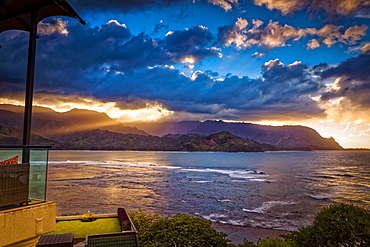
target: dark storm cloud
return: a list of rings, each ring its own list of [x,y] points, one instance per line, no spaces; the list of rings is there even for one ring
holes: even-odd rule
[[[210,31],[205,27],[201,26],[197,26],[183,31],[175,31],[167,35],[164,41],[163,40],[164,46],[169,52],[175,56],[173,57],[177,60],[181,59],[182,57],[191,55],[198,61],[203,59],[206,57],[218,57],[218,50],[208,47],[212,42],[214,38]]]
[[[224,80],[217,79],[218,74],[211,71],[197,71],[188,76],[170,66],[188,56],[199,61],[204,58],[218,56],[219,49],[212,46],[214,38],[207,28],[199,26],[181,31],[175,31],[160,39],[155,39],[144,33],[133,36],[126,26],[115,21],[111,21],[99,27],[92,27],[75,24],[65,27],[61,20],[45,24],[45,35],[40,35],[38,43],[35,92],[44,95],[93,97],[104,102],[114,101],[136,105],[141,102],[157,102],[163,104],[168,110],[211,116],[225,119],[244,120],[262,118],[267,119],[283,115],[288,119],[298,119],[310,118],[322,115],[323,111],[311,97],[317,96],[323,85],[311,76],[315,71],[298,62],[285,66],[278,60],[269,61],[261,68],[262,76],[258,79],[228,75]],[[9,92],[23,92],[26,60],[28,35],[19,32],[0,35],[3,46],[0,52],[4,62],[0,62],[1,96],[9,96]]]
[[[321,83],[310,78],[310,71],[307,66],[299,63],[285,66],[276,60],[264,66],[262,79],[253,79],[246,77],[231,76],[221,80],[215,80],[213,72],[198,72],[190,78],[177,70],[166,67],[158,67],[133,71],[129,73],[115,76],[107,83],[102,84],[94,90],[94,97],[106,100],[124,101],[126,97],[140,98],[161,103],[169,110],[198,114],[211,115],[219,118],[241,120],[259,116],[267,119],[271,117],[283,114],[287,119],[302,118],[309,118],[321,116],[325,113],[319,107],[316,101],[312,100],[310,96],[317,96],[319,91],[323,87]]]
[[[145,8],[162,7],[169,6],[173,4],[184,3],[191,3],[191,0],[103,0],[105,1],[97,0],[69,0],[69,2],[77,11],[90,10],[100,11],[104,10],[117,11],[128,11]]]
[[[100,27],[83,26],[73,22],[67,29],[61,26],[62,20],[56,21],[52,19],[44,23],[44,35],[40,35],[37,46],[36,75],[36,90],[48,90],[53,89],[52,93],[71,94],[76,90],[82,95],[89,94],[91,88],[102,83],[102,78],[110,78],[116,74],[125,73],[132,70],[158,65],[173,64],[185,56],[192,56],[198,61],[208,57],[217,57],[219,51],[210,47],[212,36],[206,28],[196,27],[182,31],[176,31],[160,40],[155,39],[144,33],[133,36],[126,26],[115,21],[110,21]],[[28,34],[22,32],[6,33],[0,35],[0,42],[3,47],[0,51],[1,60],[0,65],[1,94],[6,95],[9,90],[17,90],[16,84],[23,85],[25,80],[28,39]],[[20,87],[18,91],[24,91]]]
[[[160,21],[159,23],[155,25],[154,32],[155,33],[159,32],[159,31],[164,29],[168,29],[169,26],[164,24],[163,25],[163,21]]]
[[[370,50],[368,52],[361,54],[357,57],[348,59],[342,62],[337,66],[328,69],[324,71],[321,75],[323,79],[329,79],[327,78],[337,79],[336,83],[336,87],[327,92],[322,95],[322,100],[327,100],[340,97],[344,97],[349,100],[355,105],[363,107],[370,107]]]

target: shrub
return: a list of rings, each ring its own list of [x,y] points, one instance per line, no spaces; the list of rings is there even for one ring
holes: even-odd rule
[[[315,246],[350,246],[370,246],[370,215],[368,211],[362,207],[342,203],[338,205],[331,205],[321,210],[316,216],[312,225],[294,232],[283,237],[287,240],[290,240],[294,242],[299,246],[303,247],[308,246],[312,247]]]
[[[211,227],[211,222],[207,220],[184,214],[177,214],[172,217],[158,217],[159,215],[152,216],[142,212],[131,214],[130,215],[135,224],[139,229],[139,236],[140,246],[144,247],[148,246],[153,247],[186,246],[196,246],[200,247],[204,246],[221,247],[226,247],[228,241],[226,238],[227,234],[218,232]]]
[[[90,211],[88,214],[84,214],[81,216],[81,220],[84,222],[88,222],[93,221],[95,220],[95,216],[94,213],[90,213]]]
[[[294,245],[291,241],[287,240],[283,240],[270,238],[265,238],[267,239],[259,240],[259,241],[256,246],[259,247],[293,247]]]

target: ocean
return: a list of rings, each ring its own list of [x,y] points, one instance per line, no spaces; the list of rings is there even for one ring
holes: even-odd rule
[[[168,152],[134,151],[58,151],[52,150],[49,154],[48,183],[47,199],[57,203],[57,214],[84,213],[88,211],[95,213],[115,213],[118,207],[123,207],[129,210],[144,210],[149,213],[161,213],[165,215],[184,213],[227,224],[287,230],[294,230],[311,224],[316,213],[326,205],[339,202],[350,202],[370,208],[370,151],[335,151],[240,153],[210,152]]]

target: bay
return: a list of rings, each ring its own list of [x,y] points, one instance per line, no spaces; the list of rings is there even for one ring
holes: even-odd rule
[[[245,226],[255,226],[274,229],[295,230],[299,227],[311,224],[315,214],[326,205],[339,202],[350,202],[370,207],[370,151],[325,151],[297,152],[235,153],[213,152],[178,152],[102,151],[59,151],[51,150],[49,160],[47,199],[58,203],[57,215],[80,212],[109,213],[115,212],[119,206],[131,210],[145,210],[150,213],[156,212],[166,214],[185,213],[223,223]]]

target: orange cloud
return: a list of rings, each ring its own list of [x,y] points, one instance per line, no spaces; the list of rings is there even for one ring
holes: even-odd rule
[[[365,44],[362,48],[361,51],[363,53],[364,53],[368,51],[370,51],[370,43]]]
[[[67,21],[63,21],[62,19],[58,18],[57,19],[53,19],[53,21],[48,23],[46,23],[40,22],[38,25],[38,33],[42,35],[49,35],[55,33],[66,35],[68,34],[68,30],[66,29]]]
[[[259,6],[265,5],[268,9],[273,10],[275,9],[281,11],[283,15],[286,15],[305,8],[308,7],[308,9],[314,11],[318,11],[322,9],[326,11],[327,13],[332,14],[339,13],[337,14],[348,15],[360,10],[364,7],[369,6],[368,0],[308,0],[254,0],[254,3]]]
[[[238,0],[208,0],[208,2],[213,4],[216,5],[220,6],[222,8],[227,11],[231,10],[233,6],[233,4],[237,4],[238,2]]]
[[[311,39],[307,45],[307,48],[310,49],[314,49],[320,47],[320,44],[317,39],[312,39],[312,41]]]
[[[288,0],[256,0],[254,1],[256,5],[261,6],[266,5],[267,8],[271,10],[275,9],[279,10],[285,15],[292,12],[299,10],[303,8],[307,5],[306,1]]]
[[[263,28],[263,22],[259,20],[253,20],[253,26],[248,29],[248,21],[239,17],[233,26],[225,27],[220,31],[221,43],[226,46],[234,46],[238,49],[246,49],[254,45],[264,47],[268,49],[287,46],[287,42],[290,40],[297,41],[306,36],[317,36],[319,38],[311,39],[307,45],[307,49],[314,49],[320,47],[320,42],[324,43],[326,46],[330,47],[337,43],[343,43],[349,45],[355,45],[365,36],[368,26],[364,25],[360,26],[356,25],[343,30],[343,26],[339,26],[331,24],[327,24],[320,29],[312,28],[298,28],[288,25],[281,26],[279,22],[271,21]]]

